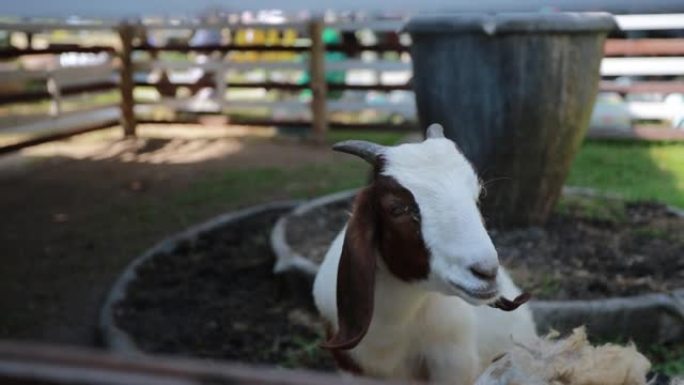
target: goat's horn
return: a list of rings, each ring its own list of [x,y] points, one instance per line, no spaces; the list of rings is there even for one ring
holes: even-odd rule
[[[359,156],[372,164],[376,163],[377,159],[384,151],[384,147],[380,145],[371,142],[359,140],[348,140],[346,141],[340,142],[333,145],[333,150]]]
[[[445,138],[443,128],[440,124],[434,123],[428,127],[426,132],[426,136],[428,139],[433,138]]]

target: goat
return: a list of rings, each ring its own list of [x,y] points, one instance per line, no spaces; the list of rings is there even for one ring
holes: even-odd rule
[[[389,147],[363,141],[345,141],[332,146],[335,150],[360,156],[375,166],[372,183],[360,191],[355,199],[353,211],[347,224],[331,244],[314,282],[313,293],[317,308],[329,327],[329,340],[322,345],[331,351],[341,370],[380,378],[428,380],[442,383],[471,384],[490,362],[513,345],[512,336],[517,342],[536,338],[534,324],[526,305],[511,313],[480,305],[497,305],[510,310],[525,300],[502,303],[502,296],[516,296],[521,293],[505,271],[499,267],[498,255],[486,231],[477,204],[481,186],[473,168],[451,140],[444,137],[441,125],[432,124],[427,131],[427,139],[420,143],[410,143]]]

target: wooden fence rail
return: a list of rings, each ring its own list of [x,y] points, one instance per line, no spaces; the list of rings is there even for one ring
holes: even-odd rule
[[[684,81],[639,81],[627,84],[623,84],[612,81],[602,81],[600,84],[600,90],[608,92],[615,92],[624,94],[635,93],[659,93],[663,94],[680,93],[684,93]]]
[[[317,372],[248,366],[241,364],[193,359],[165,358],[140,355],[128,356],[111,354],[96,350],[71,347],[60,347],[12,342],[2,341],[0,345],[0,383],[16,385],[155,385],[205,385],[209,384],[248,385],[391,385],[391,382],[382,382],[363,378],[341,377],[337,375]]]
[[[161,52],[168,51],[185,53],[194,52],[243,52],[247,51],[268,52],[281,52],[304,53],[311,51],[311,45],[253,44],[242,45],[232,44],[211,44],[196,46],[190,46],[183,44],[172,43],[161,46],[156,46],[148,44],[142,44],[135,46],[135,50],[151,52]],[[381,44],[363,45],[353,42],[346,44],[325,44],[325,51],[330,52],[342,52],[350,54],[357,54],[363,52],[408,52],[410,47],[402,44],[391,44],[387,43]]]
[[[47,90],[33,91],[13,92],[0,95],[0,106],[9,104],[40,101],[54,98],[54,94]],[[119,86],[118,82],[108,81],[102,81],[81,85],[68,86],[61,88],[60,93],[61,97],[79,95],[85,93],[89,93],[106,91],[110,91],[118,88]]]
[[[679,38],[667,39],[645,39],[608,39],[605,45],[604,52],[606,56],[647,56],[651,55],[656,56],[684,56],[684,39]]]
[[[0,50],[0,59],[4,60],[21,57],[35,55],[51,55],[67,53],[106,53],[113,54],[114,50],[113,47],[105,46],[85,46],[71,45],[65,46],[53,46],[39,49],[31,48],[22,49],[14,48],[9,48]]]
[[[228,89],[237,88],[275,90],[292,91],[302,91],[310,88],[312,86],[308,82],[300,84],[268,81],[266,82],[226,82]],[[382,84],[372,85],[340,83],[326,82],[328,90],[339,91],[351,90],[362,91],[379,91],[386,92],[400,90],[404,90],[409,91],[413,89],[411,83],[393,84]],[[185,87],[190,88],[194,87],[199,88],[212,88],[216,86],[216,82],[211,79],[201,79],[196,82],[174,82],[169,84],[170,87],[178,88]],[[159,85],[159,82],[153,82],[145,80],[135,80],[135,86],[145,86],[149,87]]]

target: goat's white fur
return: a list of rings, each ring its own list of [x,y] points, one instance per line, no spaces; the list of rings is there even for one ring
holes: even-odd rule
[[[368,332],[358,345],[347,353],[367,375],[385,378],[408,379],[425,368],[431,381],[458,384],[471,384],[492,359],[511,348],[513,341],[526,341],[536,336],[531,315],[526,305],[510,313],[484,306],[473,306],[486,302],[454,288],[454,284],[472,291],[485,290],[487,286],[467,271],[471,263],[498,264],[497,254],[481,222],[476,202],[480,187],[472,167],[448,139],[429,139],[423,142],[386,148],[384,174],[394,178],[412,193],[421,211],[421,231],[430,255],[430,276],[423,282],[407,283],[392,275],[379,257],[375,286],[375,305]],[[337,273],[346,228],[335,239],[326,255],[314,284],[314,299],[321,314],[336,331],[338,326],[336,297]],[[521,293],[504,270],[500,269],[496,280],[499,294],[511,298]]]

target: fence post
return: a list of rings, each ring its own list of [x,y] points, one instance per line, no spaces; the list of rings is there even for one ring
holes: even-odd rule
[[[226,76],[226,72],[222,65],[223,61],[218,62],[216,71],[214,75],[215,90],[214,88],[215,98],[218,104],[219,111],[223,111],[223,109],[225,102],[225,98],[227,89]]]
[[[131,137],[136,135],[136,124],[134,108],[134,100],[133,93],[134,85],[133,76],[134,72],[132,60],[132,50],[133,38],[135,34],[135,27],[127,23],[122,23],[118,30],[121,42],[120,51],[118,52],[121,66],[120,71],[121,113],[121,123],[126,137]]]
[[[310,54],[309,69],[311,74],[310,86],[312,93],[311,107],[312,117],[313,138],[315,142],[321,144],[325,142],[327,131],[327,85],[325,75],[325,47],[322,38],[324,23],[322,19],[318,18],[312,20],[309,25],[309,33],[311,40],[311,50]]]
[[[47,83],[47,90],[51,97],[49,115],[55,117],[61,115],[62,111],[62,97],[60,88],[54,73],[52,73],[48,76]]]

